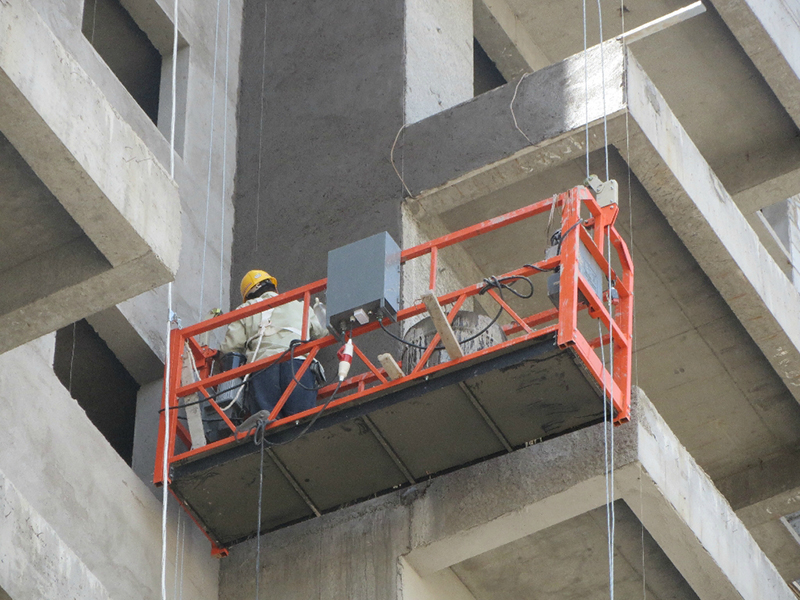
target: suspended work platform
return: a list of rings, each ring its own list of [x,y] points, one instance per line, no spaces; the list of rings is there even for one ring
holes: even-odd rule
[[[430,288],[435,289],[439,250],[532,217],[561,211],[560,232],[547,258],[437,298],[451,324],[465,303],[480,294],[490,297],[509,316],[503,330],[505,340],[453,360],[431,361],[441,337],[436,334],[409,373],[393,380],[359,348],[360,337],[380,328],[375,321],[351,330],[361,372],[344,381],[334,398],[335,384],[321,389],[317,408],[269,424],[262,448],[250,433],[235,434],[235,425],[214,399],[216,386],[288,358],[279,354],[223,373],[212,374],[212,351],[196,342],[198,335],[289,301],[304,301],[306,324],[313,295],[325,291],[325,280],[171,333],[170,387],[165,395],[170,414],[167,454],[171,491],[211,541],[216,552],[261,532],[272,530],[561,434],[603,421],[604,413],[617,424],[629,420],[633,271],[628,250],[613,226],[618,210],[616,204],[601,207],[586,187],[576,189],[402,252],[402,263],[430,255]],[[178,416],[197,400],[211,405],[230,430],[229,436],[211,443],[194,441]],[[524,277],[540,282],[556,305],[523,313],[526,300],[511,302],[497,282],[514,282]],[[341,345],[341,341],[329,336],[298,345],[295,356],[307,355],[300,374],[323,347]],[[197,365],[195,381],[180,382],[184,353]],[[398,312],[398,322],[425,314],[426,306],[415,304]],[[162,412],[155,480],[160,485],[165,420]],[[260,473],[264,475],[260,528],[258,518]],[[274,419],[284,399],[274,408]]]

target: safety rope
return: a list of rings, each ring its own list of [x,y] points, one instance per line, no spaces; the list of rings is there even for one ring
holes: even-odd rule
[[[608,369],[606,368],[605,345],[602,341],[602,321],[598,319],[598,335],[600,339],[601,363],[603,367],[602,376],[604,443],[604,463],[606,506],[607,544],[609,576],[609,598],[614,600],[614,540],[615,536],[614,479],[614,428],[613,399],[609,393],[607,373],[611,376],[611,387],[613,391],[613,355],[614,351],[613,330],[613,308],[611,250],[610,228],[607,232],[608,238],[608,288],[607,292],[608,312],[610,320],[608,328],[610,361]],[[610,179],[608,144],[607,109],[605,84],[604,43],[601,0],[597,0],[599,26],[602,91],[604,151],[605,155],[605,181]],[[587,5],[583,0],[584,75],[586,176],[590,176],[589,151],[589,124],[588,63]]]
[[[166,600],[167,542],[168,491],[169,485],[168,472],[169,462],[170,410],[164,410],[164,429],[162,475],[162,525],[161,590],[162,600]],[[179,0],[174,0],[173,22],[174,26],[173,33],[171,102],[170,145],[170,176],[174,181],[175,173],[175,137],[176,103],[178,31],[178,16]],[[168,316],[166,341],[165,362],[167,366],[165,377],[165,405],[169,403],[170,377],[170,349],[171,345],[170,341],[172,326],[174,319],[172,282],[168,282],[167,286],[168,306]]]
[[[629,251],[632,258],[634,251],[634,236],[632,190],[632,170],[630,164],[630,140],[629,111],[625,110],[625,135],[627,172],[628,218]],[[640,519],[641,539],[642,599],[647,600],[645,553],[645,530],[643,522],[643,502],[642,483],[643,471],[640,463],[639,468]],[[632,318],[633,328],[631,334],[633,379],[637,388],[639,383],[638,378],[638,355],[636,351],[637,330],[636,317],[636,306],[634,302]],[[621,36],[624,52],[623,61],[627,73],[627,45],[625,19],[625,13],[627,9],[624,4],[624,0],[620,0]]]
[[[264,94],[267,49],[268,15],[267,4],[265,0],[264,5],[264,17],[263,40],[262,63],[260,104],[259,135],[257,181],[255,227],[254,256],[258,257],[260,234],[259,236],[261,180],[263,144],[262,140],[263,136],[264,116],[264,104],[265,92]]]
[[[584,84],[585,106],[585,175],[587,179],[590,177],[590,171],[589,154],[590,150],[589,145],[589,104],[588,81],[588,48],[587,25],[587,13],[586,0],[583,0],[583,44],[584,66]]]
[[[223,307],[223,285],[225,246],[225,203],[227,187],[227,172],[228,112],[229,98],[228,94],[229,76],[229,58],[230,28],[230,0],[227,0],[225,63],[224,109],[223,114],[223,156],[221,169],[222,177],[221,211],[220,226],[220,254],[219,277],[219,306]]]

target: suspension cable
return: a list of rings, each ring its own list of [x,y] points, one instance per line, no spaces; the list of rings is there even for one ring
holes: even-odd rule
[[[161,590],[162,600],[166,600],[167,596],[166,586],[167,562],[167,516],[169,479],[168,481],[170,422],[170,410],[164,410],[164,427],[162,477],[163,494],[162,499],[162,540],[161,573]],[[175,136],[177,65],[178,31],[178,16],[179,0],[175,0],[173,16],[173,38],[172,71],[170,144],[170,176],[174,181],[175,173]],[[170,395],[170,355],[172,323],[174,319],[173,314],[173,298],[172,281],[167,284],[168,308],[168,317],[166,341],[165,362],[167,366],[165,377],[165,405],[168,406]]]

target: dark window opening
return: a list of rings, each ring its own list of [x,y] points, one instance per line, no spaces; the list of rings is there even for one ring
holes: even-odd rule
[[[130,465],[132,460],[136,403],[139,386],[113,353],[85,319],[57,331],[53,369],[57,377],[85,412],[88,418],[104,436],[119,455]]]
[[[495,63],[487,54],[476,39],[473,39],[474,90],[474,97],[503,85],[507,82]]]
[[[161,75],[162,56],[131,16],[118,0],[85,0],[84,6],[82,32],[94,47],[112,71],[153,122],[157,124]]]

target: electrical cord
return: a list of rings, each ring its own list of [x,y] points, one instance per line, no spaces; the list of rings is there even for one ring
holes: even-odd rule
[[[484,279],[485,286],[479,291],[479,296],[487,293],[489,289],[496,288],[503,299],[503,289],[506,289],[518,297],[524,299],[532,298],[534,291],[534,287],[532,281],[527,277],[519,275],[512,275],[499,278],[492,276]],[[468,343],[478,338],[491,328],[497,321],[504,311],[502,305],[496,314],[489,324],[475,334],[459,341],[459,344]],[[409,347],[425,351],[428,347],[413,343],[389,331],[383,324],[382,320],[378,320],[379,325],[384,332],[394,339]],[[530,287],[530,291],[526,293],[519,292],[512,287],[513,283],[521,280],[527,282]],[[444,345],[437,345],[434,350],[444,350]],[[543,270],[531,265],[525,265],[536,269]]]

